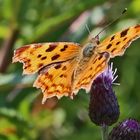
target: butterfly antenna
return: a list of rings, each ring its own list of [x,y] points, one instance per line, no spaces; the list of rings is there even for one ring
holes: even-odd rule
[[[90,36],[91,35],[92,36],[91,32],[87,24],[86,23],[86,28]]]
[[[103,32],[105,29],[106,31],[106,27],[107,28],[115,22],[121,18],[124,13],[126,13],[127,9],[128,8],[125,8],[119,17],[118,17],[110,23],[105,26],[96,36],[96,37],[100,35],[99,34]]]

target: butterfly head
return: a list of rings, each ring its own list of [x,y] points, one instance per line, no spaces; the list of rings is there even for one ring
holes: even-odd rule
[[[90,38],[90,42],[85,45],[83,50],[83,54],[85,57],[89,57],[92,56],[96,47],[99,43],[99,38],[97,35],[96,37],[92,37]]]
[[[100,42],[99,41],[99,35],[98,35],[94,37],[93,36],[89,36],[89,41],[92,43],[94,43],[92,44],[97,46]]]

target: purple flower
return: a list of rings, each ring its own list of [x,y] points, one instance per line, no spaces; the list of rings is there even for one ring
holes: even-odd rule
[[[140,140],[140,123],[137,121],[133,119],[127,119],[117,125],[114,129],[113,127],[113,129],[110,133],[109,136],[109,140]]]
[[[109,65],[108,68],[93,81],[90,92],[90,97],[89,112],[89,116],[92,122],[96,124],[97,125],[102,126],[107,125],[111,125],[117,121],[120,113],[119,108],[118,102],[112,87],[113,82],[114,82],[117,77],[115,74],[117,70],[116,68],[114,72],[112,70],[112,65],[113,67],[112,63],[110,67]]]

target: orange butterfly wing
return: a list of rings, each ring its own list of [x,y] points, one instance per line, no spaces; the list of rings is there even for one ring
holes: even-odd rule
[[[81,48],[79,44],[75,43],[61,42],[57,42],[59,43],[42,43],[27,45],[20,48],[16,50],[15,50],[13,58],[13,62],[18,62],[18,61],[23,63],[23,74],[32,74],[38,71],[44,67],[45,66],[47,66],[53,64],[57,62],[64,62],[78,56],[81,50]]]
[[[87,93],[90,89],[92,83],[95,78],[104,71],[104,69],[108,66],[108,62],[110,57],[108,53],[95,53],[91,58],[87,64],[86,62],[86,67],[76,78],[74,82],[74,86],[73,89],[75,94],[77,93],[79,89],[83,88],[84,90],[85,88]]]
[[[34,83],[34,86],[41,89],[43,93],[43,98],[42,103],[44,103],[48,97],[49,98],[55,96],[59,98],[61,98],[63,96],[68,96],[72,98],[73,96],[72,87],[74,71],[77,65],[77,60],[75,59],[74,59],[61,63],[55,64],[53,65],[49,68],[46,67],[41,70],[39,75]]]
[[[97,46],[97,51],[100,52],[106,52],[110,53],[110,57],[120,56],[123,55],[126,49],[127,48],[128,48],[131,42],[137,38],[140,37],[140,25],[135,25],[137,26],[133,26],[126,29],[120,32],[118,32],[115,34],[107,38]]]

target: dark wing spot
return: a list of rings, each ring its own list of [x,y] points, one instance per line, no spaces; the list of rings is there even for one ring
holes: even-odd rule
[[[46,85],[44,81],[38,80],[40,81],[37,81],[41,83],[41,87],[44,87],[42,88],[46,87]]]
[[[67,68],[65,65],[62,69],[62,70],[66,70]]]
[[[137,25],[136,27],[135,25],[136,33],[140,32],[140,25]]]
[[[63,74],[62,75],[61,73],[60,78],[64,77],[65,79],[67,76]]]
[[[56,87],[56,84],[53,84],[50,86],[55,87]]]
[[[99,55],[101,56],[98,58],[99,61],[102,57],[102,55]]]
[[[98,65],[95,69],[95,70],[97,74],[99,70],[100,71],[103,66],[103,64],[107,61],[105,60],[103,61],[99,64]],[[97,70],[100,66],[100,68],[97,72]]]
[[[64,88],[64,84],[58,84],[63,88]]]
[[[117,49],[115,48],[112,50],[111,51],[112,53]]]
[[[62,74],[60,75],[61,79],[64,75]]]
[[[61,92],[59,90],[55,90],[56,94],[57,93]]]
[[[112,45],[113,44],[108,44],[106,48],[107,49],[109,49]]]
[[[50,74],[49,76],[48,74],[48,78],[51,80],[53,77],[54,76]]]
[[[88,78],[91,78],[92,76],[93,75],[89,75]]]
[[[39,64],[38,65],[39,68],[43,66],[45,64],[41,63]]]
[[[55,55],[51,57],[53,58],[51,58],[53,62],[54,59],[55,60],[61,56],[58,54]]]
[[[40,54],[36,57],[39,58],[43,55]]]
[[[126,37],[122,40],[124,41],[128,38]]]
[[[93,63],[94,65],[96,63],[97,59],[95,59]]]
[[[46,84],[45,86],[45,90],[48,90],[49,88]]]
[[[136,25],[138,26],[135,26],[135,29],[140,28],[140,25]]]
[[[139,28],[138,30],[137,28],[136,33],[140,32]]]
[[[35,48],[34,50],[33,48],[30,52],[31,55],[34,55]]]
[[[100,63],[95,69],[96,72],[97,70],[101,65]]]
[[[94,75],[96,74],[92,75],[92,78],[96,76]]]
[[[55,43],[51,44],[50,44],[48,49],[46,49],[46,52],[50,52],[54,50],[57,46],[57,44],[53,44]]]
[[[25,60],[25,63],[30,63],[30,61],[32,60],[29,59]]]
[[[28,64],[28,65],[23,68],[26,69],[29,67],[31,67],[31,64]]]
[[[121,37],[122,37],[126,36],[129,29],[129,28],[124,30],[120,33]]]
[[[61,68],[61,64],[59,64],[54,67],[56,69],[57,69]]]
[[[40,59],[43,60],[44,60],[48,57],[45,56]]]
[[[27,66],[25,67],[23,68],[26,69],[29,67]]]
[[[92,70],[93,68],[91,66],[89,70]]]
[[[60,50],[61,52],[65,51],[68,47],[68,45],[63,45],[65,46],[61,49]]]
[[[113,35],[110,40],[110,41],[114,40],[115,36],[116,35]]]
[[[118,45],[120,44],[120,41],[119,41],[115,44]]]
[[[47,94],[51,94],[50,95],[55,93],[53,92],[47,92]]]

